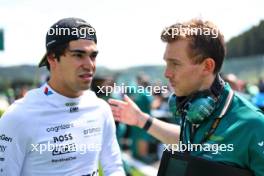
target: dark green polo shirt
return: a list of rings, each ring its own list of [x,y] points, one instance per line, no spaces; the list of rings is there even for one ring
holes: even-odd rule
[[[243,168],[247,168],[251,170],[257,176],[264,176],[264,116],[259,109],[255,107],[249,102],[235,93],[229,109],[223,117],[215,132],[204,144],[202,150],[190,151],[191,155],[200,157],[209,160],[217,161],[236,166]],[[200,125],[193,137],[193,144],[199,144],[209,130],[215,118],[219,116],[222,109],[226,101],[228,94],[231,89],[227,83],[224,88],[223,96],[220,101],[220,106],[212,115],[209,119],[201,124]]]

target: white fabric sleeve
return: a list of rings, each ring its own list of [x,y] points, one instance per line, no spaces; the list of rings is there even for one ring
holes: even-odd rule
[[[25,124],[22,117],[21,117],[23,113],[16,113],[12,111],[12,112],[5,113],[0,119],[0,148],[1,146],[0,153],[0,175],[7,176],[19,176],[21,172],[23,164],[23,161],[26,155],[28,147],[28,134],[26,134],[28,130],[27,130],[30,126],[29,124]]]
[[[103,137],[102,150],[100,154],[100,161],[102,165],[104,173],[105,176],[117,176],[115,175],[121,176],[125,175],[125,173],[123,169],[123,164],[122,162],[120,149],[116,138],[116,128],[114,120],[112,113],[108,104],[105,107],[105,121],[103,133]]]

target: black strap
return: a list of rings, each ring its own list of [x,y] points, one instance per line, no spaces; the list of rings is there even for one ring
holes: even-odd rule
[[[217,74],[215,79],[211,87],[210,86],[210,91],[215,95],[213,96],[219,97],[224,87],[225,83],[224,81],[219,74]]]
[[[224,106],[219,116],[220,117],[215,118],[215,119],[209,130],[204,138],[202,139],[201,144],[207,141],[216,130],[219,125],[221,120],[227,111],[231,104],[234,94],[233,90],[231,88],[230,90]]]
[[[193,156],[180,153],[177,152],[173,153],[170,151],[165,150],[163,154],[161,161],[160,168],[159,166],[158,176],[253,176],[253,174],[249,169],[241,168],[234,166],[214,161],[205,160],[205,159]]]
[[[149,117],[143,127],[144,130],[147,131],[148,131],[151,125],[152,125],[153,119],[152,117]]]
[[[215,118],[215,119],[210,128],[203,138],[200,143],[202,144],[206,142],[216,130],[219,125],[221,120],[227,111],[231,104],[234,94],[233,90],[231,88],[230,90],[227,99],[226,98],[225,104],[219,116],[220,117]],[[187,125],[184,123],[188,123],[190,122],[186,122],[186,118],[184,117],[182,117],[182,121],[180,135],[180,140],[183,141],[183,139],[184,127]],[[196,132],[199,127],[197,127],[191,131],[191,137],[190,141],[192,144],[192,141]],[[194,127],[193,125],[192,128]]]

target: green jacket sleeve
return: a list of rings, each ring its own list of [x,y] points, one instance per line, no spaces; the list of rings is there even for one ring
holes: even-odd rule
[[[254,127],[251,129],[252,135],[251,141],[249,145],[249,163],[250,169],[254,172],[255,176],[264,176],[264,117],[263,115],[259,115],[261,116],[253,120],[254,122]]]

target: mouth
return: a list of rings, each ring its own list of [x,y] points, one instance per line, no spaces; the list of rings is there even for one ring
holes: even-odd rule
[[[173,87],[174,87],[174,83],[171,81],[169,81],[169,84]]]
[[[81,73],[83,74],[79,74],[79,78],[85,81],[91,81],[93,77],[93,73]]]

